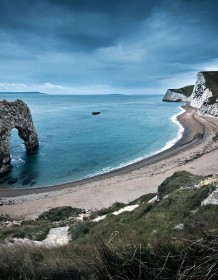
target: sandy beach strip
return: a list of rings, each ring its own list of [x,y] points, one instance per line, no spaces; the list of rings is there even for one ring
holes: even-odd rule
[[[147,193],[156,192],[159,184],[165,179],[176,171],[184,170],[201,175],[208,175],[218,173],[218,119],[210,117],[201,117],[196,114],[196,109],[188,106],[183,106],[185,112],[178,117],[179,122],[183,125],[184,131],[181,139],[172,147],[160,153],[141,161],[112,172],[91,178],[76,182],[43,188],[8,190],[0,189],[0,215],[7,215],[15,219],[34,219],[43,212],[55,207],[67,206],[78,207],[91,210],[104,208],[109,206],[116,202],[122,202],[126,203],[139,197]]]

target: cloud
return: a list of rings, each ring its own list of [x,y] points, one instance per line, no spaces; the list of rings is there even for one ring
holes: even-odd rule
[[[188,76],[193,77],[193,72],[204,69],[216,69],[216,60],[218,56],[218,47],[217,34],[218,18],[216,13],[218,4],[215,0],[206,1],[202,0],[140,0],[136,1],[130,0],[73,0],[69,1],[45,0],[32,1],[22,0],[0,0],[0,38],[1,42],[0,57],[1,61],[0,68],[0,81],[22,89],[21,84],[26,85],[45,86],[48,80],[47,89],[53,91],[63,90],[58,88],[58,84],[68,92],[75,92],[75,88],[81,92],[87,88],[102,89],[95,85],[104,85],[104,90],[122,90],[143,91],[155,89],[160,90],[171,83],[180,85],[189,81]],[[210,63],[213,62],[213,68]]]
[[[4,83],[0,83],[0,92],[40,92],[50,94],[57,94],[61,95],[72,94],[79,95],[102,94],[125,94],[129,95],[138,94],[143,94],[147,93],[150,94],[154,93],[155,94],[160,93],[162,89],[146,88],[137,88],[115,87],[111,87],[110,85],[102,84],[94,84],[83,86],[77,86],[71,87],[48,83],[40,84],[34,84]]]
[[[28,86],[24,84],[18,83],[0,83],[0,92],[12,91],[11,92],[18,90],[16,91],[28,91]]]

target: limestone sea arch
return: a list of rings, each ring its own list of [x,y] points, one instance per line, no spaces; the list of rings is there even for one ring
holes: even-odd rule
[[[18,135],[24,142],[27,152],[30,153],[36,150],[39,145],[37,133],[34,125],[29,107],[21,100],[17,99],[18,100],[10,102],[6,100],[0,101],[0,175],[4,174],[10,170],[11,166],[10,146],[11,130],[15,128],[18,130]]]

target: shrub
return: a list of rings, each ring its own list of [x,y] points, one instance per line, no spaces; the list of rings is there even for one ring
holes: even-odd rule
[[[66,207],[61,207],[53,208],[48,211],[41,214],[37,219],[38,221],[42,220],[53,221],[59,221],[64,220],[70,217],[75,217],[82,212],[82,209],[78,208],[73,208],[69,206],[64,206]]]

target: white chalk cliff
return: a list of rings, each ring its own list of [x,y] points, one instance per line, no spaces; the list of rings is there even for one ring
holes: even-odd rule
[[[163,101],[170,102],[188,102],[190,99],[190,97],[187,97],[183,94],[177,92],[173,89],[168,89],[166,93],[163,98]]]
[[[213,73],[213,76],[216,72],[199,72],[197,75],[197,80],[193,90],[193,92],[191,96],[191,101],[190,105],[198,109],[198,113],[201,115],[211,115],[217,117],[218,115],[218,98],[211,102],[211,98],[215,96],[215,92],[213,92],[213,89],[209,88],[208,83],[208,78],[209,80],[208,74]],[[218,72],[217,72],[217,76],[218,76]]]
[[[168,102],[190,102],[191,95],[194,87],[193,85],[189,85],[184,87],[175,89],[168,89],[162,100]]]
[[[218,71],[206,71],[204,72],[199,72],[197,75],[197,80],[193,89],[189,86],[179,89],[168,89],[166,93],[163,98],[163,101],[176,102],[180,101],[185,102],[190,102],[190,106],[194,107],[198,109],[197,111],[199,115],[206,115],[218,117]],[[188,97],[186,96],[191,95]]]

